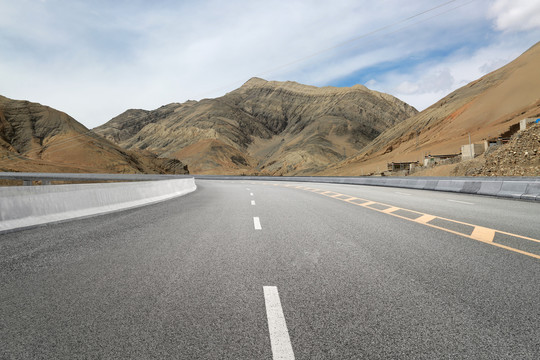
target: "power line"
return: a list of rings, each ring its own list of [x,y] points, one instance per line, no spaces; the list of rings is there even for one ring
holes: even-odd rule
[[[284,64],[278,66],[258,73],[253,76],[260,77],[278,71],[309,59],[313,58],[330,51],[369,37],[396,26],[407,22],[411,20],[456,2],[460,0],[450,0],[431,8],[422,11],[392,23],[352,38],[329,47],[324,48],[302,57]],[[228,89],[233,86],[238,84],[246,80],[239,80],[204,93],[197,97],[200,97],[220,91]],[[476,0],[471,0],[465,4],[452,8],[447,11],[435,15],[418,23],[426,21],[433,18],[447,13],[469,4]],[[384,34],[385,36],[395,32]],[[402,29],[408,27],[408,26],[400,28]]]
[[[277,71],[295,64],[309,59],[315,57],[324,53],[344,46],[357,41],[371,36],[400,24],[407,22],[413,19],[425,14],[436,10],[452,3],[453,3],[459,0],[451,0],[431,8],[397,21],[391,24],[386,25],[371,31],[355,37],[332,46],[322,49],[313,53],[274,68],[273,68],[258,74],[263,75],[268,73]]]

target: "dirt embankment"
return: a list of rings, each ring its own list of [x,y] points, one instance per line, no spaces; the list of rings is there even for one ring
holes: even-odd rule
[[[508,143],[491,149],[484,154],[473,160],[461,162],[451,171],[451,175],[458,176],[540,176],[540,124],[537,124],[515,134]]]

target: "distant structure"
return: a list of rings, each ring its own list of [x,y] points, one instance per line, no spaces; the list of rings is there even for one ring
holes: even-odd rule
[[[389,172],[405,171],[409,172],[415,169],[415,167],[419,165],[419,161],[415,161],[413,162],[395,162],[387,163],[387,167]]]
[[[520,131],[525,130],[526,128],[532,124],[536,123],[540,123],[540,118],[525,118],[520,121]]]
[[[524,130],[532,124],[536,123],[540,123],[540,118],[527,118],[520,120],[520,122],[510,126],[506,132],[500,134],[497,138],[486,139],[481,143],[461,145],[461,152],[462,160],[469,160],[474,158],[478,156],[487,151],[490,147],[507,143],[516,132]]]
[[[423,167],[429,167],[438,165],[458,162],[461,160],[470,160],[486,152],[492,147],[505,144],[511,140],[512,135],[529,127],[534,124],[540,124],[540,118],[524,118],[518,123],[511,125],[506,131],[502,133],[496,138],[491,138],[485,139],[480,143],[473,143],[461,145],[461,154],[428,155],[424,156]],[[387,163],[388,171],[391,172],[401,172],[405,171],[408,174],[413,172],[417,166],[421,166],[417,160],[413,162],[393,162]]]
[[[461,147],[461,154],[462,160],[468,160],[473,159],[477,156],[482,155],[480,154],[484,153],[485,149],[484,143],[477,143],[473,144],[469,144],[463,145]]]
[[[491,147],[496,146],[502,144],[502,141],[497,139],[486,139],[483,141],[484,147],[484,151],[486,151]]]
[[[423,167],[428,167],[437,165],[448,162],[452,159],[458,158],[461,154],[448,154],[444,155],[428,155],[424,156]]]

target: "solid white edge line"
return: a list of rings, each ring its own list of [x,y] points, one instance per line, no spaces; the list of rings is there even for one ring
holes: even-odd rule
[[[256,230],[261,230],[262,228],[261,226],[259,217],[255,217],[253,218],[254,224],[255,231]]]
[[[251,200],[251,205],[256,205],[255,202],[255,200]]]
[[[281,304],[277,288],[276,286],[263,286],[267,318],[272,352],[274,360],[294,360],[294,354]]]

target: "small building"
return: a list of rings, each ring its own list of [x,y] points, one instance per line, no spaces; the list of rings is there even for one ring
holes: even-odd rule
[[[529,126],[535,123],[540,123],[540,118],[528,118],[520,120],[520,131],[524,130]]]
[[[484,143],[479,143],[475,144],[470,144],[462,145],[461,148],[461,152],[462,160],[469,160],[475,158],[475,157],[480,155],[484,152],[485,148],[485,147]]]
[[[424,160],[423,165],[426,167],[433,166],[448,162],[452,159],[454,159],[460,156],[460,154],[448,154],[444,155],[428,155],[424,156]]]
[[[484,147],[484,152],[488,150],[491,147],[496,146],[501,144],[501,141],[497,139],[486,139],[483,141]]]
[[[408,171],[408,172],[414,169],[415,167],[419,165],[419,161],[416,161],[412,162],[395,162],[387,163],[388,171],[392,172],[403,171]]]

